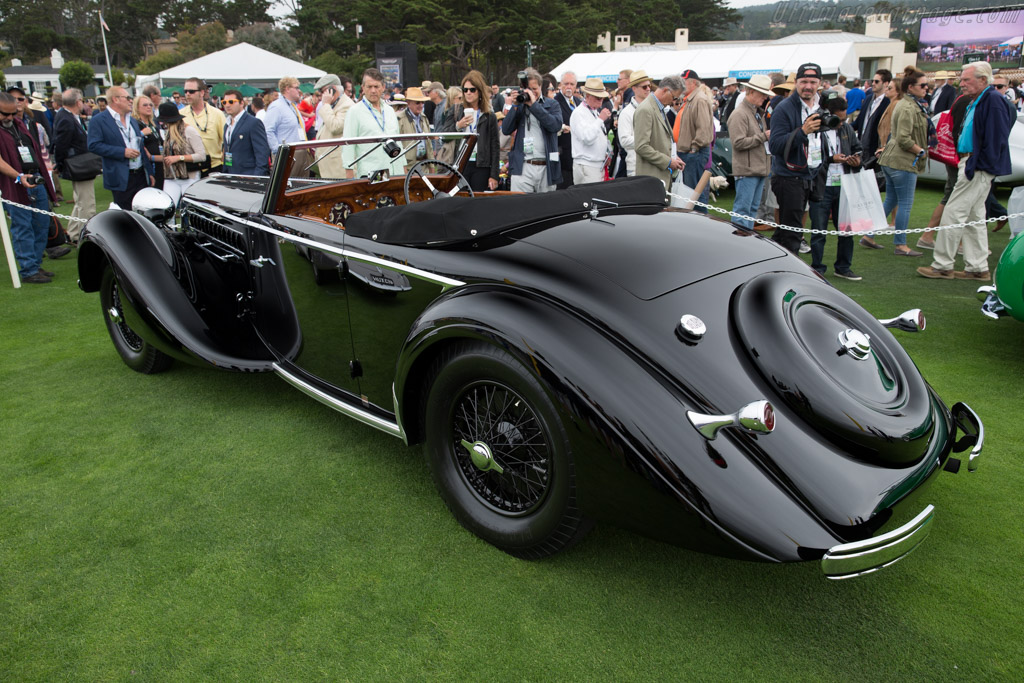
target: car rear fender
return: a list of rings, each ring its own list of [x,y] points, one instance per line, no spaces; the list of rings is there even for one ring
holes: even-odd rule
[[[175,242],[176,234],[160,228],[147,219],[132,212],[113,210],[96,215],[86,226],[78,253],[79,285],[86,292],[98,291],[104,269],[108,266],[112,267],[119,283],[126,321],[135,332],[165,353],[185,362],[241,371],[271,370],[272,357],[262,346],[254,343],[255,335],[249,322],[236,316],[209,315],[205,320],[198,310],[202,305],[197,299],[196,288],[188,285],[190,268],[181,244]]]
[[[504,287],[469,287],[444,295],[418,318],[398,363],[395,389],[398,412],[411,444],[421,439],[422,399],[433,359],[451,344],[473,339],[502,347],[535,372],[561,414],[574,454],[580,506],[587,514],[677,544],[726,555],[770,561],[813,559],[837,542],[837,538],[754,462],[745,448],[727,432],[711,443],[686,421],[687,400],[633,350],[572,311],[540,295]]]

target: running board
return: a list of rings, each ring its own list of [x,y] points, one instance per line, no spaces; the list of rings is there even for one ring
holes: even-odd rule
[[[363,408],[340,400],[317,388],[283,367],[279,363],[274,363],[273,368],[283,379],[297,389],[320,402],[345,415],[388,434],[405,440],[404,431],[400,425],[372,413]]]

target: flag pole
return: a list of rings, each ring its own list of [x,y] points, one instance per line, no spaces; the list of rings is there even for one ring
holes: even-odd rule
[[[111,85],[118,85],[113,83],[112,74],[104,27],[105,27],[101,11],[98,11],[102,39],[103,43],[106,62],[108,79]]]

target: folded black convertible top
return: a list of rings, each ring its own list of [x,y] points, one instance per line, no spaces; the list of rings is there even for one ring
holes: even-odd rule
[[[582,216],[588,212],[596,199],[622,206],[665,205],[666,191],[662,182],[654,177],[639,176],[605,182],[576,185],[564,190],[540,194],[511,195],[492,197],[454,197],[358,212],[349,217],[345,225],[346,232],[353,236],[390,244],[420,245],[453,243],[469,240],[546,219],[578,213]]]

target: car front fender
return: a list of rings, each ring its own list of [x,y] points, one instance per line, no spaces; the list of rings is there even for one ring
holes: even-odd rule
[[[104,269],[109,266],[113,269],[121,290],[126,323],[141,337],[168,355],[191,364],[243,371],[271,371],[273,359],[266,349],[253,342],[255,335],[249,322],[236,316],[208,316],[219,320],[206,320],[200,313],[202,303],[196,288],[190,285],[190,269],[183,246],[185,236],[158,227],[143,216],[131,212],[111,210],[99,214],[89,221],[83,233],[78,254],[79,287],[86,292],[98,291]]]

